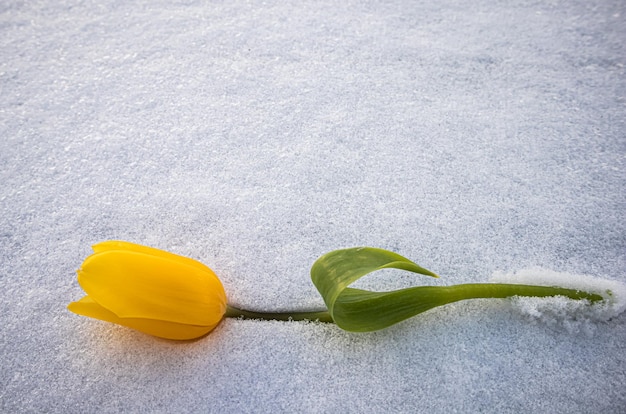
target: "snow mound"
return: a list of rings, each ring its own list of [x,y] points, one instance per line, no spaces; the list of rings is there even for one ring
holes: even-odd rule
[[[601,295],[606,299],[599,302],[591,303],[587,300],[575,300],[561,296],[541,298],[537,297],[521,297],[517,296],[510,299],[513,307],[526,317],[535,322],[547,324],[549,326],[565,328],[570,333],[582,332],[588,334],[592,334],[597,323],[610,321],[626,310],[626,284],[620,282],[587,275],[580,275],[555,271],[538,267],[534,267],[511,273],[496,272],[490,280],[495,283],[507,283],[561,287],[581,290]]]

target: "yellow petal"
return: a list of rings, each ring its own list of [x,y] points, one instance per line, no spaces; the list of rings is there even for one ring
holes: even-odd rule
[[[134,318],[160,320],[191,325],[214,326],[220,321],[226,309],[226,297],[222,284],[214,273],[207,267],[190,259],[142,246],[138,248],[134,244],[132,249],[117,250],[105,248],[87,258],[78,272],[78,281],[88,295],[96,302],[121,318]]]
[[[185,263],[188,265],[193,266],[199,269],[213,273],[213,272],[210,268],[198,261],[187,257],[178,255],[162,250],[146,246],[124,241],[115,240],[111,240],[98,243],[92,246],[95,253],[112,250],[133,251],[153,256],[157,256]]]
[[[168,339],[181,340],[188,340],[198,338],[210,332],[217,325],[202,326],[188,325],[156,320],[136,318],[121,318],[101,306],[88,296],[86,296],[80,300],[69,304],[68,309],[77,314],[125,326],[147,334]]]

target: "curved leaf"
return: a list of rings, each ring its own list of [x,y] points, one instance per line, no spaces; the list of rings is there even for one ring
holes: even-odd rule
[[[433,307],[443,304],[437,290],[433,290],[426,301],[420,300],[421,305],[416,307],[415,290],[429,287],[418,287],[389,292],[372,292],[348,287],[353,282],[374,271],[389,268],[394,268],[434,277],[438,277],[435,273],[423,268],[404,257],[393,252],[381,249],[368,247],[359,247],[333,251],[322,256],[314,264],[311,270],[312,281],[322,296],[335,323],[340,327],[349,331],[372,331],[387,327]],[[421,304],[427,305],[425,310]]]
[[[449,286],[419,286],[387,292],[375,292],[352,288],[349,285],[367,274],[380,269],[395,268],[433,277],[439,277],[398,254],[389,251],[367,247],[360,247],[333,251],[319,258],[310,270],[313,282],[321,294],[335,323],[345,331],[364,332],[382,329],[438,306],[462,300],[482,298],[502,298],[514,296],[527,296],[542,297],[559,295],[578,300],[582,299],[592,302],[604,300],[603,296],[595,293],[551,286],[542,286],[490,283],[464,284]]]

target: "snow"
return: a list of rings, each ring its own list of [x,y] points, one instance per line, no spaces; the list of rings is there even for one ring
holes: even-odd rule
[[[551,326],[557,325],[563,327],[570,333],[585,332],[590,335],[595,332],[595,328],[599,322],[610,322],[626,310],[626,284],[614,280],[604,279],[587,275],[578,275],[565,272],[556,272],[552,270],[535,267],[507,274],[497,272],[490,281],[498,283],[511,283],[515,284],[564,287],[599,294],[605,299],[591,304],[588,300],[571,300],[562,296],[548,298],[526,297],[517,297],[511,298],[515,307],[524,315],[528,316],[532,320],[544,323]]]
[[[309,278],[309,268],[320,255],[335,249],[362,245],[391,249],[442,276],[438,280],[402,273],[370,275],[364,283],[382,290],[419,284],[480,283],[498,275],[522,276],[532,268],[541,275],[578,275],[587,284],[626,283],[625,62],[626,11],[623,1],[388,1],[384,2],[172,1],[32,1],[4,0],[0,6],[0,274],[0,412],[239,412],[620,413],[626,404],[626,321],[621,298],[602,311],[559,299],[472,300],[435,309],[383,331],[366,334],[347,333],[330,324],[225,320],[207,338],[183,344],[160,340],[124,328],[70,314],[65,305],[83,296],[74,272],[98,241],[121,238],[201,260],[220,276],[232,305],[258,310],[315,309],[324,305]]]

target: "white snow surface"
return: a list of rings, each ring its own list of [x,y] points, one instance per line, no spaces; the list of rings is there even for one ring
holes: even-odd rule
[[[324,304],[309,278],[310,265],[322,254],[341,247],[372,246],[393,250],[442,276],[439,280],[396,271],[370,275],[362,283],[380,290],[423,284],[481,283],[497,275],[523,276],[531,268],[545,274],[577,275],[590,286],[626,283],[626,4],[623,0],[318,1],[2,0],[0,12],[0,412],[7,413],[225,413],[625,413],[626,396],[626,317],[619,298],[604,314],[576,301],[560,299],[471,300],[440,307],[385,330],[364,334],[346,333],[332,324],[225,320],[204,339],[183,343],[161,340],[121,327],[71,314],[65,306],[83,295],[74,273],[96,242],[112,239],[128,240],[191,257],[211,266],[223,281],[231,304],[257,310],[315,309]]]
[[[543,298],[533,297],[515,297],[511,298],[516,308],[531,319],[551,325],[560,325],[572,333],[583,331],[589,334],[593,334],[598,322],[610,322],[626,310],[626,284],[614,280],[604,279],[587,275],[578,275],[535,267],[506,274],[497,271],[490,281],[497,283],[507,283],[527,285],[550,286],[562,287],[601,295],[604,300],[591,303],[587,300],[573,300],[564,296],[559,296]]]

